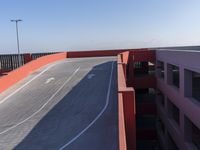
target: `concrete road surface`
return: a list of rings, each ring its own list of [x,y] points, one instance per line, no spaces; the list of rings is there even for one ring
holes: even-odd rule
[[[68,59],[51,64],[44,67],[32,74],[22,81],[18,83],[0,95],[0,150],[8,150],[12,149],[19,150],[60,150],[64,149],[69,150],[114,150],[118,149],[117,100],[117,88],[116,57],[101,57],[96,58]]]

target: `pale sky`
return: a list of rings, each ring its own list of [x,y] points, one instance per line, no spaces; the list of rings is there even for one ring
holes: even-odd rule
[[[0,53],[16,53],[17,50],[15,24],[9,21],[12,19],[21,19],[24,21],[19,23],[20,48],[22,52],[40,52],[55,51],[78,50],[106,49],[129,48],[152,47],[191,45],[200,45],[200,0],[0,0],[0,26],[1,24],[0,33]]]

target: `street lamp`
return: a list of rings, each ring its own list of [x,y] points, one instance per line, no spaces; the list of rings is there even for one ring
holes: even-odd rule
[[[20,19],[16,19],[18,20],[11,20],[11,22],[15,22],[16,24],[16,29],[17,41],[18,55],[18,59],[19,67],[23,65],[22,64],[20,54],[19,40],[18,27],[18,22],[23,21]]]

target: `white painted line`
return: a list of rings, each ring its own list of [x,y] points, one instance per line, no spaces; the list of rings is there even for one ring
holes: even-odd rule
[[[52,78],[47,79],[45,83],[46,84],[50,83],[52,81],[56,79],[54,77],[50,77]]]
[[[23,85],[10,94],[0,101],[0,104],[4,103],[6,100],[17,93],[22,89],[28,85],[33,81],[36,79],[51,68],[56,65],[60,63],[60,62],[56,63],[55,63],[51,65],[46,68],[40,73],[27,82]],[[66,61],[69,62],[73,62],[71,61]]]
[[[104,107],[101,111],[91,123],[78,134],[73,138],[61,147],[60,146],[59,150],[63,150],[64,149],[77,139],[89,129],[102,115],[105,111],[106,110],[109,103],[110,93],[112,80],[113,72],[113,66],[114,62],[112,62],[112,68],[111,70],[109,83],[108,88],[106,100],[106,103]]]
[[[6,100],[17,93],[22,89],[28,85],[33,81],[36,79],[51,68],[55,65],[57,64],[53,64],[49,66],[40,73],[27,82],[19,88],[12,93],[10,94],[2,100],[1,99],[0,104],[4,103]]]
[[[95,75],[96,74],[90,74],[86,77],[89,79],[93,78]]]
[[[80,67],[76,69],[73,73],[63,84],[49,99],[49,100],[45,103],[34,113],[30,116],[24,120],[9,128],[1,132],[0,131],[0,135],[1,135],[20,125],[22,124],[33,117],[37,114],[51,101],[58,93],[72,78],[75,74],[79,71]]]

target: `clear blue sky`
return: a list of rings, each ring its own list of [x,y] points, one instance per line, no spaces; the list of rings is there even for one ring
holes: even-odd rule
[[[0,53],[12,53],[16,52],[16,43],[15,24],[10,22],[10,19],[16,19],[20,18],[24,21],[19,24],[20,39],[21,43],[21,52],[27,52],[50,51],[79,50],[98,49],[129,48],[163,46],[188,45],[200,45],[200,0],[0,0]]]

